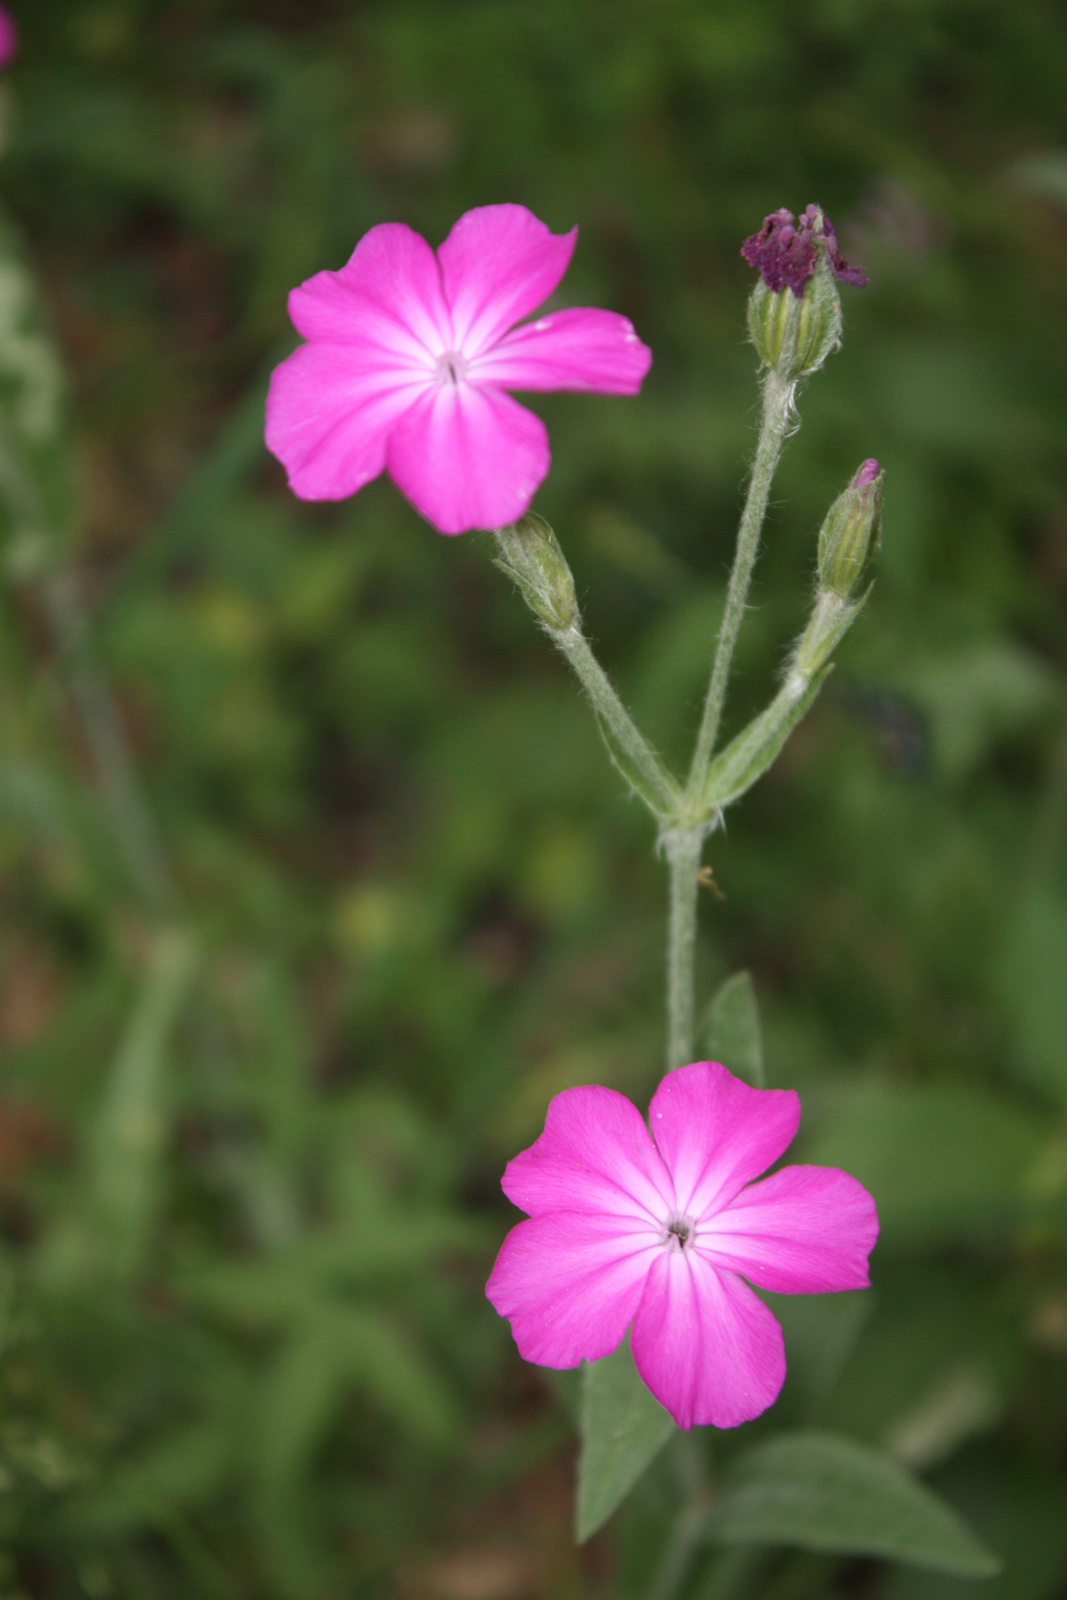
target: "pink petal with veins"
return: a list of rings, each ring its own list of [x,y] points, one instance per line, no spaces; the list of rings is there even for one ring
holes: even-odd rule
[[[398,420],[390,435],[385,456],[390,475],[415,506],[441,532],[454,535],[475,528],[495,528],[514,521],[528,509],[532,496],[549,469],[550,454],[547,431],[541,420],[502,391],[461,382],[446,382],[426,388]]]
[[[266,443],[286,467],[290,486],[300,498],[315,500],[341,499],[356,492],[385,469],[387,439],[398,417],[426,392],[424,382],[408,380],[392,371],[372,366],[361,372],[342,347],[314,343],[301,346],[273,371],[267,402]]]
[[[761,1288],[786,1293],[812,1293],[869,1287],[868,1256],[878,1236],[878,1217],[873,1199],[857,1180],[837,1169],[812,1166],[792,1166],[743,1189],[728,1207],[698,1228],[698,1250],[717,1265],[738,1272]]]
[[[699,1252],[688,1247],[660,1251],[651,1266],[630,1339],[636,1368],[649,1389],[683,1429],[708,1423],[727,1429],[757,1416],[775,1401],[784,1381],[786,1368],[782,1330],[771,1312],[734,1273],[717,1271]]]
[[[557,237],[525,207],[515,204],[499,204],[477,208],[462,215],[437,251],[445,296],[451,311],[457,346],[471,361],[496,341],[505,330],[540,306],[558,285],[568,267],[577,239],[577,228]]]
[[[792,1091],[754,1089],[718,1063],[700,1062],[680,1068],[664,1077],[650,1104],[650,1124],[654,1139],[674,1179],[679,1209],[696,1219],[728,1204],[744,1184],[759,1176],[783,1153],[795,1136],[800,1118],[800,1098]]]
[[[673,1184],[641,1115],[631,1101],[617,1091],[597,1086],[568,1089],[555,1096],[549,1105],[544,1131],[534,1144],[509,1162],[501,1182],[505,1195],[532,1217],[551,1211],[600,1212],[642,1223],[672,1212],[674,1205]]]
[[[616,313],[593,308],[576,308],[553,313],[514,329],[470,364],[470,380],[530,391],[581,390],[620,394],[636,394],[651,364],[652,352],[639,339],[628,319]]]
[[[649,1228],[632,1228],[613,1217],[557,1212],[520,1223],[507,1235],[487,1285],[486,1294],[500,1314],[510,1319],[517,1346],[524,1359],[558,1369],[573,1367],[583,1360],[597,1360],[617,1348],[638,1307],[653,1257],[659,1251],[659,1236]]]

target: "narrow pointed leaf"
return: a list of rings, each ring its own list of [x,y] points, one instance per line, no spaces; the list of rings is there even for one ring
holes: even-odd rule
[[[580,1423],[581,1440],[576,1513],[576,1537],[580,1544],[597,1531],[620,1504],[676,1428],[669,1414],[658,1404],[637,1373],[627,1339],[614,1354],[583,1366]]]
[[[988,1577],[1000,1570],[1001,1562],[975,1536],[951,1507],[884,1453],[839,1436],[814,1432],[782,1435],[743,1454],[709,1516],[708,1534],[715,1543],[791,1545],[818,1551],[879,1557],[963,1577]]]
[[[621,745],[604,718],[597,713],[597,721],[611,760],[635,794],[641,799],[657,819],[666,820],[668,813],[665,797],[671,793],[672,781],[666,768],[662,768],[662,785],[658,791],[648,781]]]
[[[733,1073],[757,1088],[766,1087],[762,1043],[755,990],[751,974],[746,970],[737,973],[726,980],[711,1000],[700,1035],[700,1046],[706,1058],[722,1063]]]
[[[142,1264],[156,1214],[167,1119],[166,1063],[170,1038],[194,968],[195,950],[187,934],[178,928],[160,934],[143,988],[113,1066],[92,1139],[92,1191],[112,1270],[120,1277],[134,1276]]]
[[[816,674],[797,700],[783,690],[712,762],[708,770],[703,799],[706,814],[710,815],[736,800],[750,788],[774,762],[792,731],[811,707],[832,667],[828,665]]]

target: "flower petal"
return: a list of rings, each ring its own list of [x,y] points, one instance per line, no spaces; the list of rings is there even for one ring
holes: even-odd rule
[[[653,1394],[683,1429],[710,1423],[723,1429],[756,1417],[775,1401],[784,1381],[786,1368],[782,1330],[767,1306],[734,1273],[717,1271],[699,1252],[689,1247],[662,1251],[653,1262],[633,1327],[631,1347],[638,1372]]]
[[[652,1223],[662,1235],[674,1209],[673,1190],[669,1175],[636,1106],[621,1093],[599,1086],[570,1088],[555,1096],[549,1105],[544,1131],[534,1144],[509,1162],[501,1182],[505,1193],[518,1206],[533,1216],[560,1211],[607,1214]]]
[[[523,1359],[555,1368],[567,1368],[608,1355],[619,1345],[639,1305],[650,1265],[663,1248],[658,1234],[650,1229],[620,1228],[618,1220],[603,1216],[558,1212],[521,1222],[506,1237],[485,1290],[496,1310],[511,1321],[513,1334]]]
[[[445,296],[451,312],[457,347],[471,361],[500,337],[505,330],[537,308],[555,289],[568,267],[577,240],[577,228],[557,237],[523,205],[500,204],[476,208],[460,217],[438,251]]]
[[[292,291],[288,302],[291,319],[299,332],[309,340],[335,343],[364,342],[418,361],[420,355],[430,371],[439,355],[453,346],[452,324],[443,293],[439,267],[432,248],[420,235],[404,224],[390,223],[374,226],[359,242],[350,260],[339,272],[322,271]]]
[[[651,364],[652,352],[638,337],[628,319],[614,312],[592,308],[576,308],[550,314],[514,329],[470,364],[469,376],[472,382],[488,381],[503,387],[538,391],[567,389],[622,394],[636,394]]]
[[[401,419],[387,443],[387,465],[391,476],[420,512],[442,533],[455,534],[474,528],[495,528],[518,519],[527,509],[550,464],[549,438],[541,420],[501,391],[467,384],[443,382],[431,385]]]
[[[813,1293],[863,1288],[869,1285],[867,1258],[878,1236],[879,1225],[874,1200],[857,1180],[837,1169],[812,1166],[792,1166],[743,1189],[728,1206],[699,1228],[695,1247],[714,1264],[741,1273],[761,1288],[788,1293]]]
[[[799,1126],[800,1102],[794,1091],[760,1090],[750,1087],[718,1063],[700,1062],[677,1069],[663,1078],[650,1105],[650,1126],[657,1145],[674,1180],[679,1211],[697,1220],[728,1204],[745,1184],[765,1171],[787,1148]]]
[[[267,399],[266,443],[287,469],[290,487],[299,497],[312,500],[340,499],[353,494],[385,469],[387,436],[398,416],[411,407],[426,390],[426,377],[416,380],[391,370],[359,371],[346,347],[313,343],[301,346],[275,369]]]

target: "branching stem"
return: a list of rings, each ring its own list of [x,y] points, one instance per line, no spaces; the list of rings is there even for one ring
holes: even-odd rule
[[[795,382],[783,380],[773,368],[764,378],[762,422],[751,477],[739,528],[737,546],[728,585],[725,607],[687,786],[687,794],[693,799],[700,795],[719,731],[731,664],[743,618],[773,478],[788,433]]]

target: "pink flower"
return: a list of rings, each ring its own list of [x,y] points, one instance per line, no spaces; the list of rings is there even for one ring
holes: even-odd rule
[[[522,516],[551,464],[547,431],[539,418],[511,398],[504,390],[587,390],[634,395],[650,365],[651,354],[622,315],[598,309],[567,309],[515,327],[553,292],[568,267],[578,231],[557,237],[522,205],[500,204],[467,211],[435,254],[422,237],[402,223],[372,227],[340,272],[322,271],[292,292],[288,305],[295,328],[308,340],[274,371],[267,404],[266,444],[287,468],[290,486],[301,499],[347,498],[385,470],[418,510],[444,534],[502,526]]]
[[[868,1287],[867,1258],[879,1232],[874,1200],[856,1180],[832,1167],[792,1166],[753,1183],[787,1148],[799,1127],[800,1099],[791,1091],[753,1089],[717,1063],[700,1062],[668,1073],[649,1108],[652,1136],[635,1106],[620,1093],[601,1087],[573,1088],[552,1099],[541,1138],[508,1164],[502,1183],[507,1196],[530,1215],[507,1235],[487,1285],[488,1298],[510,1322],[520,1352],[527,1361],[565,1369],[612,1353],[632,1322],[631,1348],[638,1371],[652,1393],[684,1429],[700,1423],[729,1428],[761,1414],[779,1395],[786,1369],[781,1325],[742,1278],[773,1292],[808,1293]]]
[[[0,5],[0,70],[6,67],[16,55],[18,47],[18,34],[15,22],[5,6]]]

